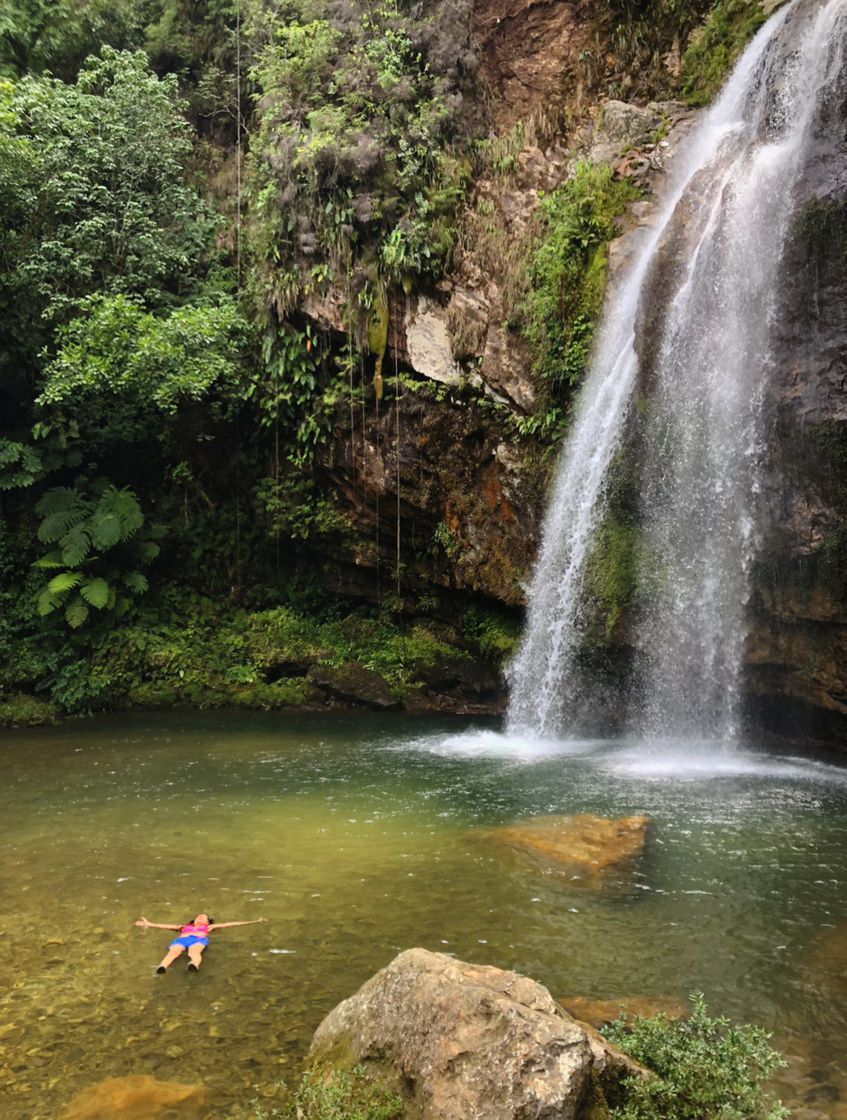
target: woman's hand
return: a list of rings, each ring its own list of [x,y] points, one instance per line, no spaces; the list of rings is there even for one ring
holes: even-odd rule
[[[146,918],[142,916],[141,918],[134,923],[137,926],[144,928],[149,928],[151,924]]]

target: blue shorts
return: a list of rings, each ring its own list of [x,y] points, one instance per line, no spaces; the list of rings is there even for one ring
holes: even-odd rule
[[[181,946],[188,948],[198,944],[204,947],[208,945],[208,938],[195,935],[185,935],[172,941],[170,947]]]

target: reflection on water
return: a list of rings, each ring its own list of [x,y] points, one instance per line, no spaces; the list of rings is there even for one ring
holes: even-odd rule
[[[632,742],[526,743],[487,730],[385,717],[169,715],[100,719],[0,737],[0,818],[5,854],[0,874],[2,960],[0,982],[0,1087],[4,1120],[50,1120],[80,1088],[108,1077],[131,1073],[210,1085],[219,1116],[252,1117],[250,1098],[293,1076],[320,1017],[402,948],[419,945],[529,973],[559,995],[672,997],[703,989],[714,1009],[766,1025],[798,1060],[789,1082],[808,1099],[797,1115],[803,1120],[847,1114],[847,923],[847,781],[837,765],[755,753],[728,756],[718,744],[669,744],[649,752]],[[586,891],[560,871],[485,839],[489,827],[530,815],[586,812],[623,817],[647,812],[653,819],[647,854],[634,871],[617,873],[604,890]],[[132,927],[140,913],[158,922],[186,920],[203,909],[220,921],[267,916],[269,924],[215,934],[202,973],[191,976],[179,962],[164,978],[153,973],[169,934]]]

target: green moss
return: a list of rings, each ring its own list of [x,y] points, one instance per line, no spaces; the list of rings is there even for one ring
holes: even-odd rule
[[[398,1080],[396,1073],[390,1078],[368,1066],[358,1065],[350,1069],[310,1069],[304,1076],[292,1103],[291,1115],[300,1120],[402,1120],[404,1113],[403,1098],[394,1086]]]
[[[766,20],[760,0],[721,0],[713,8],[702,26],[692,33],[682,60],[682,72],[686,99],[694,106],[705,105],[714,98],[749,41]]]
[[[632,602],[636,591],[639,559],[639,535],[637,527],[632,523],[615,519],[609,516],[599,530],[587,571],[586,580],[589,593],[598,605],[602,614],[605,638],[612,638],[624,611]]]
[[[603,1089],[596,1074],[592,1073],[586,1093],[577,1116],[577,1120],[610,1120],[611,1115]]]
[[[616,220],[639,195],[638,188],[629,180],[616,180],[611,167],[581,163],[570,179],[547,198],[542,207],[542,236],[529,260],[530,290],[523,303],[524,333],[532,348],[534,371],[549,392],[542,409],[557,401],[565,400],[581,381],[588,367],[595,330],[602,310],[608,263],[606,245],[617,233]]]
[[[21,693],[0,694],[0,727],[29,726],[43,725],[54,721],[59,713],[55,704]]]

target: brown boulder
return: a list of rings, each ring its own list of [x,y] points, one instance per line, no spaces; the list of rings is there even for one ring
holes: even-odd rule
[[[561,1009],[543,986],[517,973],[458,961],[448,956],[418,948],[403,952],[325,1018],[314,1035],[309,1060],[317,1068],[370,1064],[392,1072],[407,1098],[409,1113],[420,1120],[512,1120],[531,1117],[541,1120],[579,1120],[588,1106],[596,1106],[597,1086],[614,1071],[618,1078],[625,1062],[628,1073],[640,1070]]]
[[[59,1120],[207,1120],[209,1113],[207,1105],[207,1091],[204,1086],[159,1081],[147,1075],[134,1074],[123,1077],[111,1078],[86,1088],[79,1093],[60,1116]]]
[[[580,814],[573,816],[543,816],[493,830],[488,834],[495,840],[539,855],[547,860],[597,876],[631,863],[643,854],[649,817],[637,816],[615,819],[604,818],[588,814]]]

